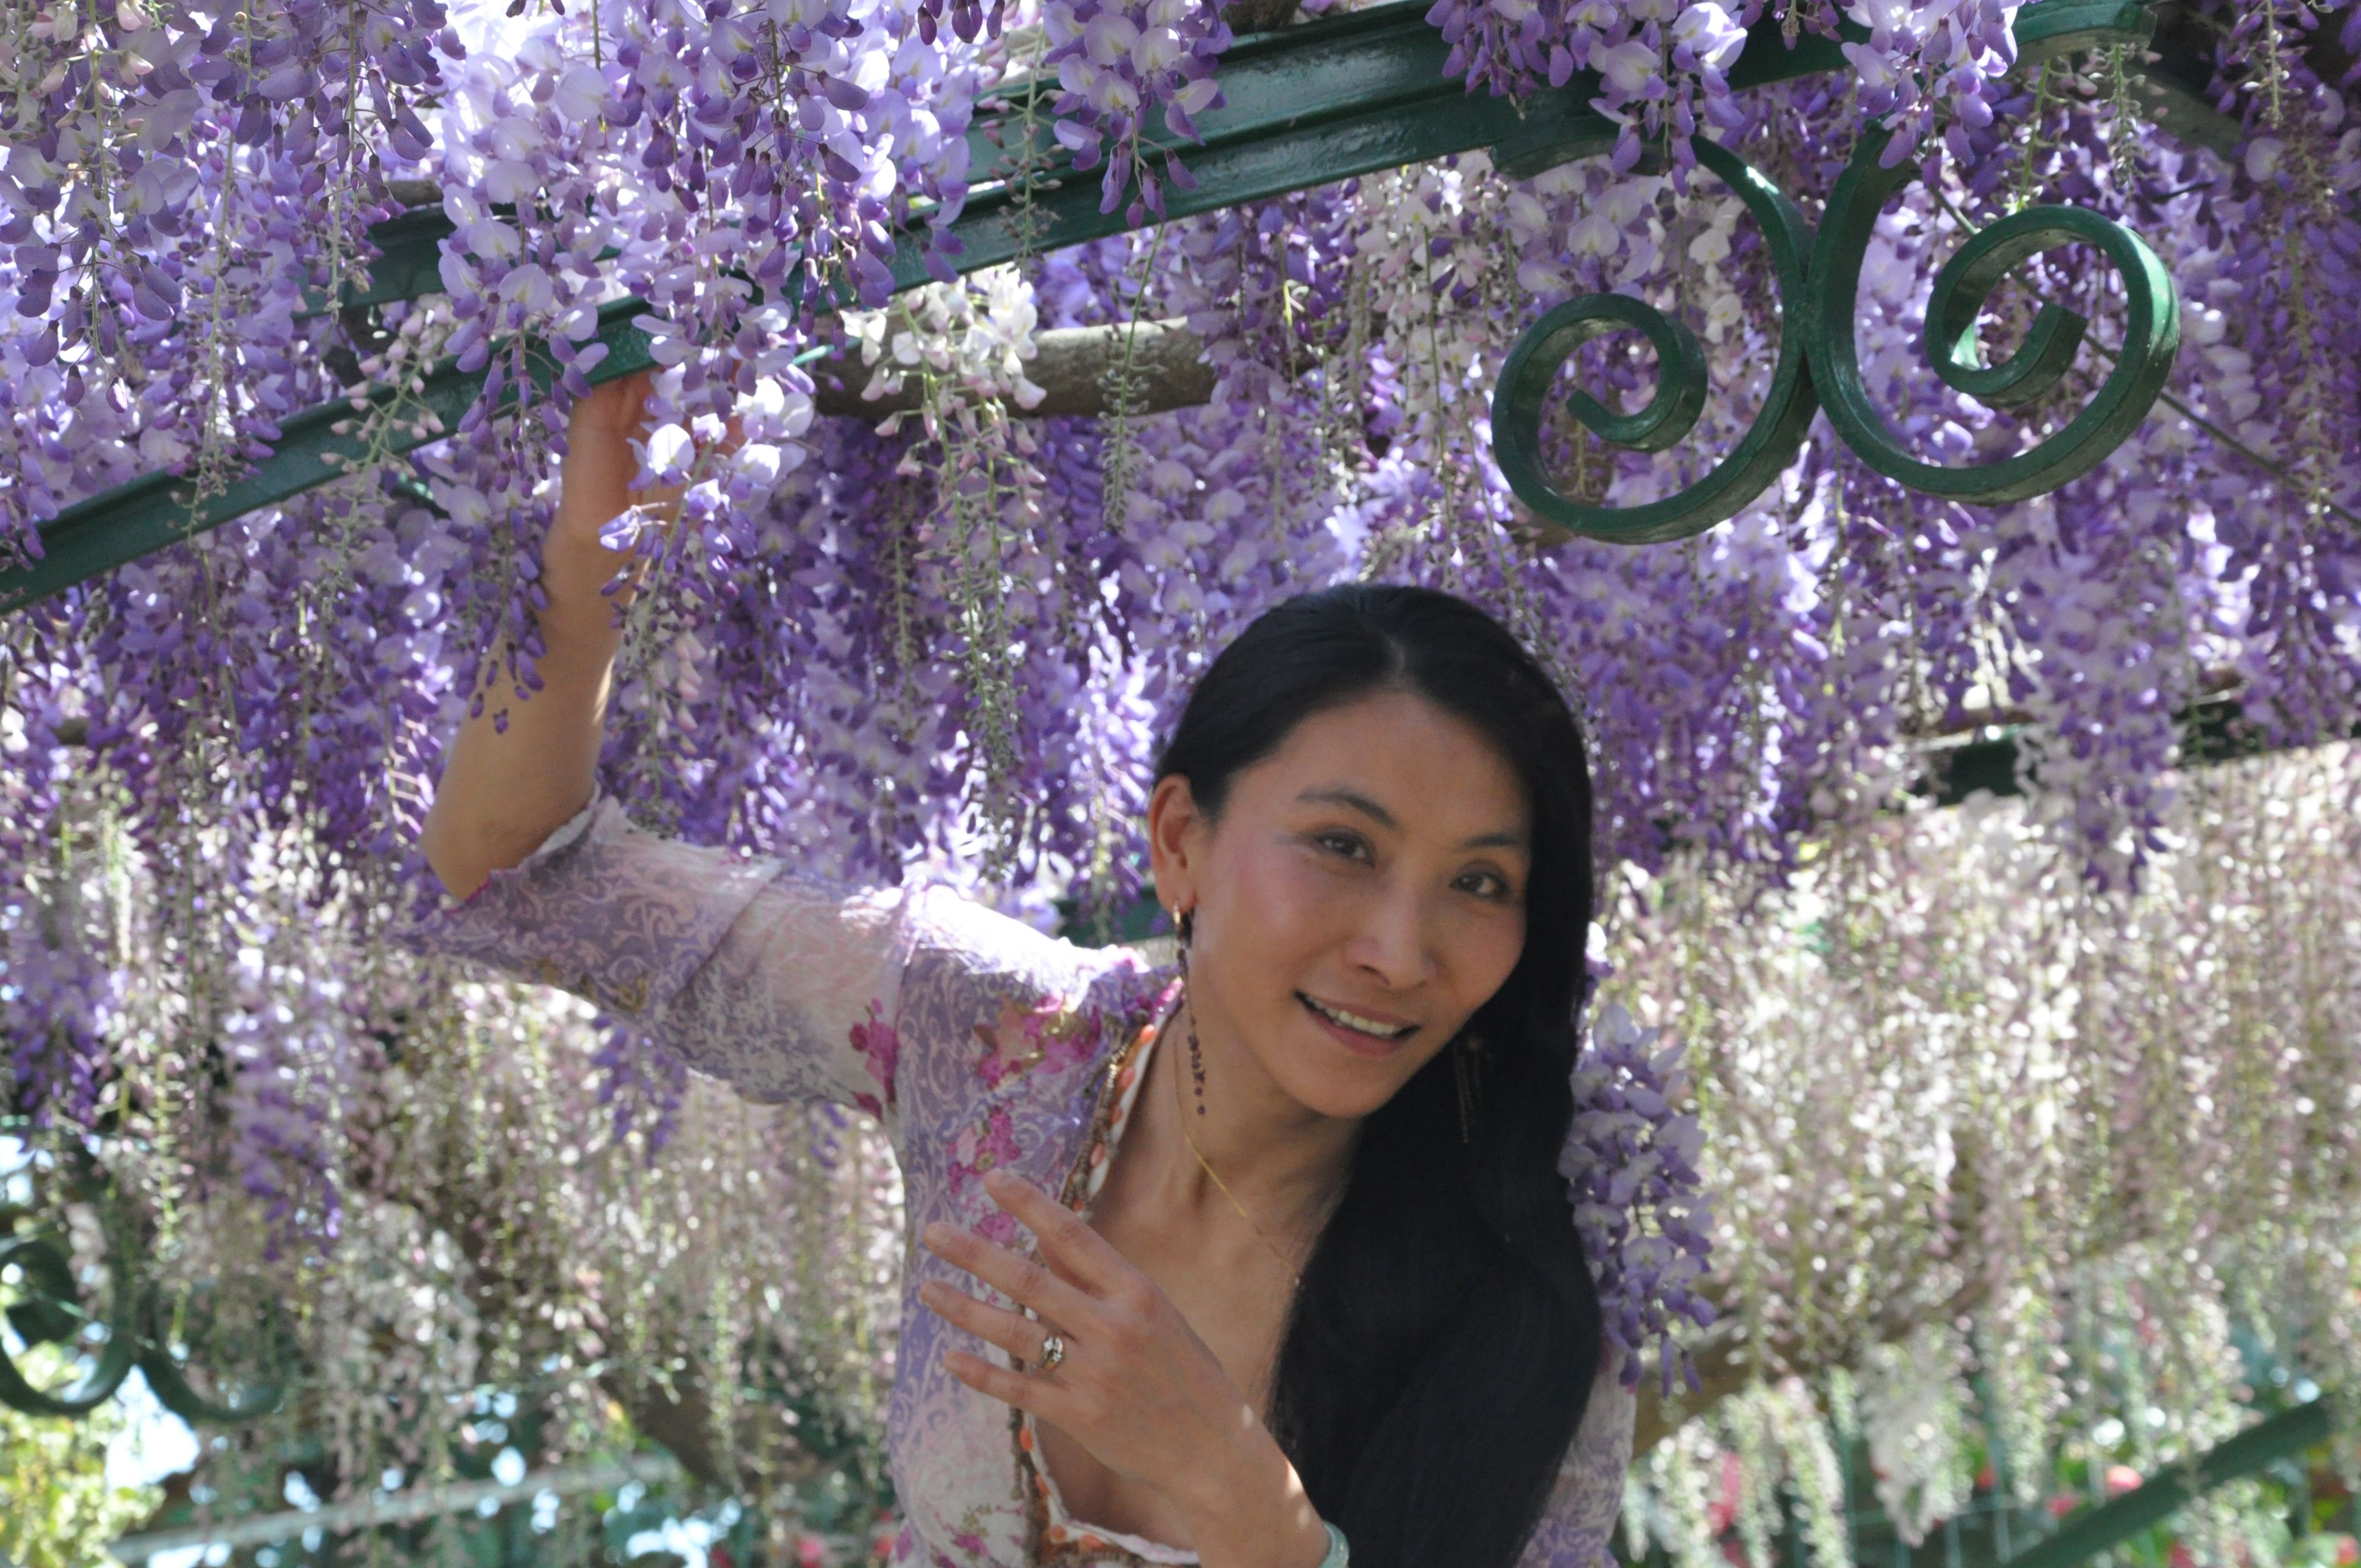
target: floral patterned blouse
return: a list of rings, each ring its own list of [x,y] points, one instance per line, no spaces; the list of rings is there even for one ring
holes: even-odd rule
[[[883,1124],[901,1163],[910,1230],[939,1218],[1005,1243],[1021,1241],[1016,1223],[985,1196],[981,1174],[1005,1165],[1081,1209],[1099,1189],[1123,1133],[1163,1014],[1177,997],[1176,977],[1127,948],[1078,948],[939,887],[851,892],[764,861],[664,839],[631,828],[616,801],[598,796],[513,871],[498,872],[464,904],[448,905],[418,931],[422,945],[572,991],[642,1024],[691,1064],[761,1102],[824,1100],[863,1109]],[[939,1365],[947,1337],[1003,1358],[916,1304],[916,1288],[929,1276],[963,1282],[952,1266],[914,1248],[905,1275],[903,1335],[887,1425],[892,1468],[906,1519],[891,1561],[947,1568],[1038,1563],[1076,1568],[1196,1563],[1195,1553],[1072,1519],[1036,1452],[1029,1420],[959,1382]],[[1617,1376],[1603,1371],[1521,1568],[1603,1568],[1631,1453],[1634,1400]]]

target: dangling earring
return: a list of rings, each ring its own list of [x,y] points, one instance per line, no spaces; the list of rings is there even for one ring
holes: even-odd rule
[[[1480,1053],[1483,1047],[1478,1036],[1464,1033],[1452,1048],[1454,1070],[1463,1145],[1471,1144],[1473,1124],[1480,1105]]]
[[[1182,1003],[1187,1014],[1186,1039],[1196,1111],[1201,1117],[1206,1113],[1204,1095],[1205,1074],[1202,1050],[1195,1025],[1193,1003],[1189,995],[1189,956],[1193,936],[1193,909],[1181,911],[1175,919],[1179,941],[1177,952],[1182,987]]]

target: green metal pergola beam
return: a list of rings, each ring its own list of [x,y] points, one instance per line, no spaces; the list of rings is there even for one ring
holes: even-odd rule
[[[1523,101],[1467,94],[1461,79],[1444,75],[1449,48],[1424,18],[1425,0],[1393,0],[1367,9],[1240,39],[1220,60],[1224,104],[1195,117],[1202,141],[1181,142],[1152,114],[1145,142],[1154,148],[1179,152],[1199,182],[1195,192],[1165,186],[1166,216],[1184,217],[1477,148],[1504,148],[1510,157],[1611,141],[1617,127],[1587,110],[1601,84],[1591,71]],[[1100,174],[1074,174],[1051,132],[1053,87],[1027,85],[987,96],[967,135],[972,192],[951,230],[967,248],[954,265],[964,272],[1040,253],[1124,231],[1124,212],[1100,213]],[[382,254],[368,289],[346,291],[346,304],[381,304],[440,290],[439,244],[455,227],[437,207],[421,207],[371,229]],[[1847,67],[1838,42],[1806,34],[1789,49],[1776,21],[1756,27],[1730,78],[1737,90]],[[903,289],[928,282],[922,231],[901,236],[893,270]],[[2061,11],[2084,7],[2088,0],[2047,0]],[[2103,0],[2100,9],[2115,14],[2127,0]],[[1867,38],[1865,31],[1846,24],[1847,38]]]
[[[1167,188],[1167,215],[1182,217],[1477,148],[1491,148],[1504,169],[1527,172],[1611,144],[1616,127],[1587,111],[1599,85],[1589,73],[1523,101],[1466,94],[1461,81],[1441,74],[1448,48],[1422,17],[1426,0],[1393,0],[1392,4],[1239,40],[1221,61],[1226,105],[1199,117],[1203,144],[1180,148],[1199,184],[1193,192]],[[402,428],[374,449],[336,427],[357,419],[349,401],[338,400],[289,417],[277,450],[218,495],[200,498],[191,484],[157,471],[78,503],[40,527],[45,558],[28,568],[0,571],[0,614],[20,609],[137,558],[434,438]],[[953,266],[961,273],[1122,232],[1124,214],[1099,212],[1099,177],[1072,175],[1062,157],[1044,154],[1049,116],[1037,97],[1029,126],[1021,93],[997,100],[970,130],[972,166],[982,174],[952,232],[965,247]],[[375,305],[440,291],[439,247],[453,226],[438,208],[425,207],[374,226],[370,236],[382,251],[368,289],[346,293],[346,305]],[[2020,54],[2033,59],[2123,35],[2146,16],[2137,0],[2047,0],[2017,13]],[[1790,49],[1774,20],[1756,26],[1730,79],[1741,89],[1848,67],[1836,42],[1807,35]],[[629,299],[607,306],[598,336],[609,351],[588,378],[604,382],[649,365],[645,337],[629,323],[644,307]],[[448,428],[475,400],[483,378],[446,363],[432,374],[421,401]],[[905,232],[896,249],[895,280],[904,290],[927,281],[921,234]],[[536,355],[536,376],[545,383],[551,366]],[[1039,153],[1027,180],[1027,147]]]
[[[2157,1526],[2192,1499],[2327,1441],[2334,1430],[2327,1398],[2318,1398],[2268,1418],[2195,1458],[2169,1467],[2138,1487],[2070,1519],[2057,1533],[2007,1560],[2005,1568],[2071,1568]]]
[[[152,472],[67,510],[41,529],[45,557],[31,568],[0,572],[0,613],[13,610],[165,547],[346,476],[373,455],[402,454],[440,436],[433,426],[425,433],[405,427],[374,454],[354,429],[368,416],[345,400],[307,409],[281,422],[281,439],[270,458],[255,466],[219,495],[199,499],[193,486],[165,472]],[[441,432],[453,428],[481,392],[484,374],[462,371],[447,361],[426,377],[423,389],[403,399],[402,413],[415,419],[431,412]],[[599,336],[611,349],[596,379],[625,375],[650,364],[646,335],[629,323],[645,309],[638,301],[617,301],[602,310]],[[545,391],[553,368],[544,355],[533,356],[536,381]],[[382,393],[369,401],[379,409],[393,400]]]
[[[2014,723],[1985,729],[1985,737],[1937,744],[1918,753],[1925,773],[1924,788],[1938,806],[1955,806],[1980,790],[2005,797],[2021,793],[2018,776],[2020,740],[2027,727]],[[2262,754],[2268,749],[2242,726],[2243,706],[2234,696],[2211,696],[2194,702],[2175,714],[2182,768],[2209,765]]]

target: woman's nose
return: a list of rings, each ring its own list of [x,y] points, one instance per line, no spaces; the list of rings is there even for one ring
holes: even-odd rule
[[[1351,960],[1391,990],[1410,990],[1430,978],[1435,966],[1423,902],[1411,890],[1389,887],[1369,902],[1347,954]]]

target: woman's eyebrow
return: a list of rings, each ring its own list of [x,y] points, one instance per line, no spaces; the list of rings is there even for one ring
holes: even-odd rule
[[[1399,825],[1391,814],[1378,803],[1347,787],[1333,785],[1306,791],[1298,796],[1299,801],[1341,805],[1359,812],[1389,828],[1398,828]],[[1462,849],[1506,848],[1522,850],[1529,849],[1529,836],[1521,831],[1505,829],[1475,836],[1464,841]]]
[[[1342,805],[1364,814],[1381,825],[1390,828],[1398,828],[1399,824],[1387,809],[1370,798],[1346,787],[1332,785],[1305,791],[1298,797],[1300,801]]]

